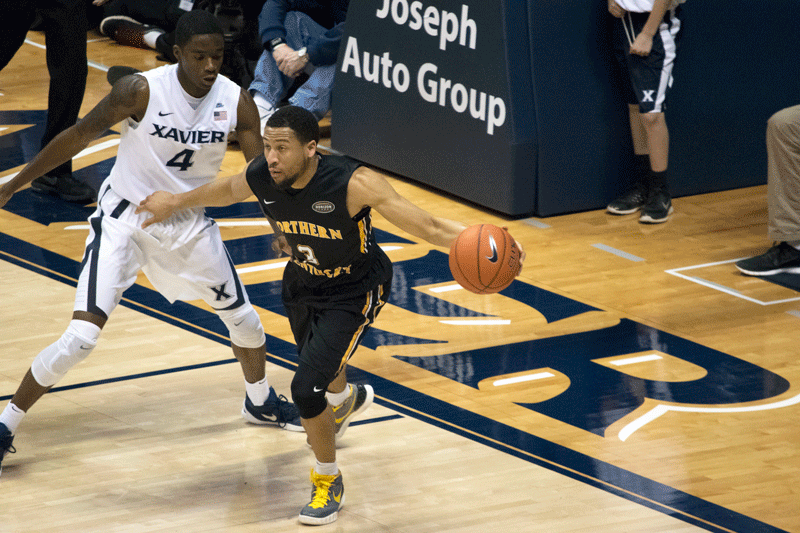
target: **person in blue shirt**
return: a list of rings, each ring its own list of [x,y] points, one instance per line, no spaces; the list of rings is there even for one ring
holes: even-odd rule
[[[318,120],[322,119],[330,109],[337,58],[345,21],[349,0],[267,0],[263,5],[259,18],[259,33],[264,49],[255,68],[254,79],[249,88],[259,110],[263,130],[267,120],[288,96],[288,103],[309,110]],[[296,80],[305,74],[309,77],[289,96]]]

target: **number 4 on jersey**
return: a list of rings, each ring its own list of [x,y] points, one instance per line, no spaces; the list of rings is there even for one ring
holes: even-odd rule
[[[181,171],[185,171],[193,165],[191,161],[193,155],[195,150],[186,149],[178,153],[171,159],[166,163],[166,167],[178,167]]]

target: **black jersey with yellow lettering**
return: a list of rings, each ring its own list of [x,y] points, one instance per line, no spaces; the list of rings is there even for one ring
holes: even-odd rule
[[[292,249],[292,257],[284,272],[283,293],[285,301],[309,300],[322,301],[333,296],[353,295],[367,292],[391,279],[392,271],[391,262],[376,242],[371,221],[371,209],[367,207],[351,218],[347,208],[347,191],[350,177],[361,164],[344,156],[320,155],[317,171],[307,186],[299,190],[280,190],[275,186],[262,153],[249,165],[246,175],[249,186],[258,199],[262,211],[279,225]]]

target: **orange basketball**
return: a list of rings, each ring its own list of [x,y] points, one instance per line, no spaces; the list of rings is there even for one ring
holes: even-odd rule
[[[449,266],[454,279],[464,288],[476,294],[491,294],[501,291],[510,285],[520,270],[520,252],[513,237],[504,229],[490,224],[481,224],[468,227],[458,237],[451,247],[449,255]]]

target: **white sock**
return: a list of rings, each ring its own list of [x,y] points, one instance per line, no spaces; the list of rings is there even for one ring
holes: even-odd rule
[[[317,460],[316,465],[314,469],[318,475],[337,475],[339,472],[337,462],[329,463],[322,463]]]
[[[340,405],[349,397],[351,389],[351,385],[347,384],[343,391],[339,393],[326,392],[326,397],[330,405],[336,406]]]
[[[6,425],[13,435],[14,434],[26,413],[12,403],[9,403],[0,415],[0,422]]]
[[[272,114],[276,111],[275,107],[267,101],[264,95],[257,91],[253,91],[253,98],[256,104],[259,113],[261,124],[261,129],[262,135],[266,125],[267,121]]]
[[[269,395],[269,384],[266,376],[262,380],[255,383],[248,383],[245,379],[246,392],[254,406],[260,406],[264,404]]]
[[[154,29],[144,33],[143,38],[145,45],[152,49],[156,49],[156,41],[159,35],[166,33],[160,29]]]

